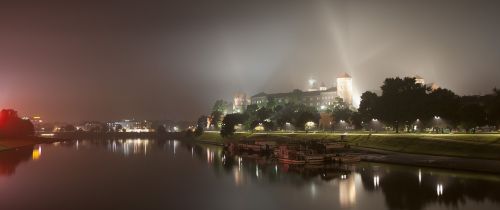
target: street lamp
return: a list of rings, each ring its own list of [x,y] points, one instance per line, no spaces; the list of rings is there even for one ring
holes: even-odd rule
[[[420,119],[416,119],[415,123],[413,124],[413,128],[414,132],[418,132],[417,131],[421,125]]]
[[[443,122],[440,116],[434,116],[434,120],[435,124],[434,125],[436,128],[436,133],[439,133],[440,128],[442,133],[443,132],[444,133],[443,127],[442,129],[441,127]]]

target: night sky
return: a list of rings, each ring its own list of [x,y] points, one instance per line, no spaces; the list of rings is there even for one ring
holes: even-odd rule
[[[290,91],[294,88],[305,88],[308,79],[313,78],[332,86],[337,75],[345,71],[352,75],[357,96],[367,90],[377,90],[385,77],[418,75],[460,94],[485,94],[500,85],[500,1],[380,1],[288,1],[180,1],[176,2],[116,1],[89,3],[67,3],[44,1],[0,3],[0,107],[17,109],[21,115],[40,115],[48,121],[111,120],[125,118],[191,120],[209,111],[214,101],[219,98],[228,99],[237,91],[244,91],[250,95],[263,91],[270,92]]]

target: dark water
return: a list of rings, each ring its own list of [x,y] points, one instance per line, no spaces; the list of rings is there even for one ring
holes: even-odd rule
[[[110,141],[71,141],[0,153],[0,209],[219,209],[398,209],[500,209],[500,176],[487,175],[373,163],[361,163],[350,165],[333,165],[317,167],[295,167],[276,164],[259,157],[241,157],[224,154],[220,147],[183,143],[178,141],[130,140]]]

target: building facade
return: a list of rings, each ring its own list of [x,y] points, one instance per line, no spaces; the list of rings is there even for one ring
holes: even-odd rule
[[[349,74],[345,73],[344,73],[337,77],[337,91],[338,97],[342,98],[344,102],[345,102],[350,106],[352,106],[353,98],[353,87],[352,78]]]
[[[254,104],[260,107],[266,106],[271,101],[276,104],[297,103],[315,107],[319,110],[325,110],[329,106],[334,104],[337,97],[339,97],[350,106],[352,106],[353,96],[353,92],[352,77],[346,73],[342,73],[337,79],[337,86],[328,88],[323,84],[318,88],[316,82],[309,82],[311,87],[306,91],[296,90],[286,93],[277,93],[269,94],[262,92],[251,97],[250,104]]]
[[[250,104],[250,100],[247,96],[246,93],[240,92],[239,92],[234,95],[232,105],[232,113],[242,113],[246,108],[246,106]]]

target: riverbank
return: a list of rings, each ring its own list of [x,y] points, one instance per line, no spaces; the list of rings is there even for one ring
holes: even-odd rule
[[[49,143],[57,141],[60,141],[60,139],[49,138],[37,137],[24,137],[26,138],[8,139],[0,139],[0,152],[5,151],[11,150],[15,149],[29,146],[33,146],[37,144]]]
[[[357,133],[348,134],[332,133],[267,133],[263,134],[255,133],[236,133],[233,137],[224,139],[217,132],[206,132],[201,136],[195,138],[198,140],[210,141],[222,143],[231,141],[252,140],[304,141],[311,140],[334,141],[338,141],[344,138],[349,145],[362,148],[367,148],[404,153],[470,158],[500,160],[500,134],[379,134]]]
[[[165,133],[160,135],[155,132],[104,132],[106,133],[100,132],[80,132],[59,132],[54,135],[55,138],[68,139],[126,139],[138,139],[142,138],[143,139],[147,138],[152,139],[150,138],[175,139],[181,139],[185,137],[185,133],[181,132],[173,132]]]
[[[382,150],[358,147],[354,147],[352,148],[361,152],[361,158],[363,161],[395,164],[416,166],[425,167],[446,169],[470,171],[476,172],[500,174],[500,160],[481,159],[444,156],[417,154],[404,153]]]
[[[221,143],[233,141],[252,140],[304,141],[311,140],[338,141],[342,138],[354,149],[360,152],[364,161],[389,163],[419,166],[493,173],[500,174],[500,134],[372,134],[358,133],[348,134],[342,137],[345,134],[329,133],[271,133],[263,134],[237,133],[232,138],[222,139],[218,133],[210,133],[208,132],[197,138],[195,140],[208,142]]]

